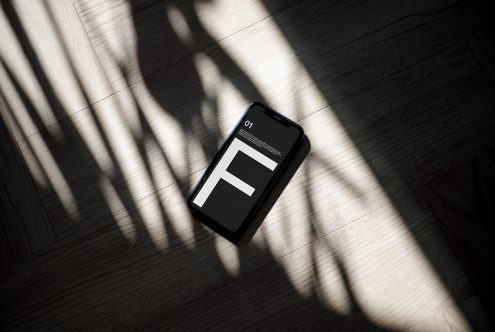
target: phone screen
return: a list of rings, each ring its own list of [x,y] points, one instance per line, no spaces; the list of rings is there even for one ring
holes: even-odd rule
[[[298,128],[286,121],[281,121],[281,117],[275,112],[266,110],[261,105],[253,104],[242,119],[226,146],[206,177],[196,189],[191,199],[195,208],[230,231],[235,232],[239,229],[245,219],[267,187],[271,179],[284,161],[289,155],[292,149],[301,137],[301,133]]]

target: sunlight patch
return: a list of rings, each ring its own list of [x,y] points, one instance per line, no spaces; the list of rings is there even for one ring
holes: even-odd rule
[[[102,191],[108,206],[113,216],[114,220],[122,234],[131,242],[135,242],[136,238],[136,232],[135,227],[132,220],[127,211],[127,210],[114,187],[110,181],[107,177],[101,177],[100,180],[100,187]]]
[[[77,202],[72,191],[67,182],[63,173],[60,169],[57,162],[53,157],[50,150],[41,136],[37,135],[30,140],[30,143],[37,158],[43,166],[43,169],[51,186],[71,219],[75,221],[79,220],[80,216],[79,209],[77,205]]]
[[[231,277],[235,277],[239,276],[240,270],[240,263],[238,251],[239,249],[233,244],[221,237],[217,235],[215,238],[215,244],[216,250],[221,261],[224,267]]]
[[[193,42],[193,37],[186,19],[180,10],[175,6],[169,3],[167,10],[167,16],[174,31],[179,38],[185,45],[192,46]]]
[[[220,131],[221,137],[226,138],[239,119],[246,110],[248,105],[248,101],[232,83],[228,77],[224,77],[215,63],[207,54],[199,53],[193,55],[195,65],[200,75],[203,88],[205,90],[206,98],[202,103],[202,110],[201,115],[206,124],[212,127],[217,127]]]

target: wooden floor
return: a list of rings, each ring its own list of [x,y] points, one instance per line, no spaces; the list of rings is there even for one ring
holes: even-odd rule
[[[0,173],[0,330],[260,330],[357,330],[486,331],[492,326],[478,296],[479,288],[463,250],[451,250],[450,215],[437,197],[448,194],[457,183],[451,175],[484,158],[492,158],[495,139],[495,36],[490,27],[494,12],[486,0],[353,1],[295,0],[220,0],[172,1],[150,0],[18,0],[0,2]],[[306,157],[250,242],[235,246],[195,221],[184,204],[188,194],[250,101],[260,100],[297,121],[306,131],[311,147]],[[493,255],[483,246],[484,259],[493,264]],[[461,203],[470,190],[459,190]]]

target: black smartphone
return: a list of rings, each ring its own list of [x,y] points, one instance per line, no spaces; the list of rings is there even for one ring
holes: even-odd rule
[[[206,225],[223,235],[229,237],[238,238],[247,227],[290,159],[302,143],[304,136],[304,131],[299,125],[259,102],[254,102],[250,106],[218,152],[188,199],[188,206]]]

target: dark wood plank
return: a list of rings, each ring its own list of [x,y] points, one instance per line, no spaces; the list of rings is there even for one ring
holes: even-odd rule
[[[268,230],[264,224],[255,242],[239,249],[217,241],[213,235],[198,228],[194,239],[186,241],[180,238],[182,223],[167,223],[168,249],[160,251],[149,242],[128,243],[117,226],[101,229],[84,239],[55,247],[27,262],[22,269],[6,269],[0,287],[5,310],[0,313],[0,326],[4,329],[106,329],[130,330],[150,321],[155,329],[187,327],[211,327],[232,326],[258,327],[262,324],[294,324],[298,326],[336,326],[344,328],[388,327],[393,329],[409,327],[432,314],[434,310],[451,306],[454,300],[443,287],[455,287],[455,299],[462,300],[472,296],[466,280],[422,201],[417,195],[409,195],[398,202],[404,215],[414,221],[413,227],[422,237],[423,247],[419,248],[403,225],[392,204],[386,205],[362,219],[295,251],[277,249],[286,246],[288,232],[280,232],[280,242],[263,240]],[[434,252],[442,274],[449,282],[445,285],[440,283],[437,275],[421,254],[422,250]],[[331,221],[309,209],[303,223],[297,215],[298,224],[322,227]],[[148,227],[136,223],[135,232],[142,237]],[[237,257],[239,264],[238,275],[230,269]],[[139,213],[137,209],[128,212],[135,222]],[[152,200],[148,200],[141,209],[153,208]],[[167,196],[179,205],[180,197],[171,198],[170,192]],[[179,218],[179,208],[169,216]],[[125,219],[122,212],[118,219]],[[358,299],[368,299],[360,303]]]
[[[56,237],[47,218],[31,176],[18,149],[17,144],[11,136],[11,132],[7,128],[2,116],[0,116],[0,233],[0,266],[4,266],[21,260],[33,252],[49,245],[55,241]],[[5,104],[0,103],[0,112],[5,112]]]
[[[489,26],[487,27],[485,26],[475,33],[467,38],[468,45],[469,45],[474,56],[485,73],[493,88],[495,89],[495,44],[493,41],[495,38],[495,32],[493,27]]]
[[[141,327],[140,330],[229,330],[241,327],[247,330],[335,330],[339,331],[364,330],[403,330],[408,328],[421,316],[427,312],[413,305],[407,311],[409,316],[402,315],[399,303],[394,300],[386,301],[387,294],[397,287],[402,287],[405,295],[409,289],[427,296],[424,284],[411,282],[415,275],[428,275],[427,271],[417,272],[421,264],[415,267],[405,264],[399,270],[391,267],[401,265],[403,245],[407,246],[407,240],[398,234],[392,215],[393,208],[385,206],[356,221],[262,268],[257,269],[177,310]],[[450,274],[449,282],[462,284],[462,277],[455,275],[456,263],[447,248],[440,249],[444,240],[438,228],[432,226],[431,216],[423,210],[419,209],[416,195],[407,195],[400,198],[403,215],[414,221],[414,225],[428,244],[423,249],[428,251],[428,245],[453,266],[444,270]],[[381,261],[381,268],[367,269],[364,256]],[[369,302],[365,292],[382,293],[383,299]],[[429,305],[421,295],[413,301],[417,304]],[[384,234],[372,241],[365,233]],[[452,310],[452,316],[460,321],[463,315]],[[355,259],[347,260],[344,256],[352,252]],[[373,286],[375,278],[381,279],[380,285]],[[409,246],[410,254],[414,255],[414,246]],[[397,275],[407,275],[407,282]],[[360,292],[365,283],[367,291]],[[387,234],[395,234],[393,241]],[[380,309],[372,309],[379,302]],[[386,252],[382,260],[377,257]],[[444,320],[443,328],[449,327]],[[402,297],[399,301],[410,301]],[[349,261],[361,262],[355,265]],[[391,249],[398,255],[390,254]],[[470,294],[462,294],[468,298]]]
[[[29,243],[25,236],[25,229],[22,221],[22,217],[18,216],[21,211],[18,211],[13,201],[12,194],[15,196],[16,188],[10,188],[7,184],[7,179],[13,170],[18,172],[16,166],[11,170],[12,157],[19,158],[19,154],[12,147],[13,142],[9,139],[10,134],[6,129],[3,119],[0,117],[0,133],[8,138],[1,139],[0,154],[1,158],[0,163],[0,173],[1,177],[0,186],[0,194],[1,198],[0,203],[0,266],[5,266],[28,255],[31,251]],[[18,161],[14,159],[14,164]]]
[[[437,179],[422,190],[430,207],[455,253],[478,295],[489,317],[495,317],[495,283],[495,230],[495,164],[489,156],[484,156],[461,168]]]
[[[106,4],[102,1],[77,0],[76,4],[90,38],[114,85],[124,87],[183,59],[187,72],[183,79],[173,80],[178,83],[182,81],[192,82],[199,75],[190,54],[205,52],[224,72],[223,66],[230,65],[229,48],[241,48],[247,58],[258,52],[266,51],[266,62],[273,54],[262,40],[250,42],[257,38],[252,31],[272,28],[274,21],[277,29],[282,32],[299,59],[309,70],[312,76],[324,91],[327,98],[349,88],[348,84],[363,87],[378,79],[383,71],[390,73],[396,71],[398,66],[404,66],[431,53],[440,47],[465,36],[488,19],[483,10],[484,1],[467,2],[454,0],[393,2],[386,0],[371,3],[366,1],[320,1],[306,0],[297,2],[284,0],[265,0],[261,2],[266,12],[260,11],[257,4],[246,2],[231,4],[227,1],[218,3],[219,8],[227,7],[218,17],[203,15],[200,7],[195,8],[190,2],[178,2],[172,5],[153,0],[141,0],[131,4],[130,15],[125,1]],[[240,70],[227,75],[238,82],[247,81]],[[211,52],[205,47],[214,45],[220,39],[222,48]],[[169,18],[170,8],[175,8],[175,14],[181,18],[174,20]],[[182,40],[180,29],[191,36],[189,42]],[[219,35],[215,33],[221,20],[226,26]],[[117,40],[121,47],[112,46],[108,41]],[[342,79],[348,85],[337,87],[336,83]],[[383,43],[393,43],[395,47],[383,47]],[[258,27],[248,26],[258,21],[262,24]],[[359,80],[351,77],[350,73],[361,76]],[[402,34],[414,30],[406,39]],[[237,37],[231,38],[230,34],[238,31]],[[363,66],[374,66],[363,72]],[[132,48],[133,44],[137,46],[137,54]],[[261,21],[268,16],[274,16],[269,20]],[[200,91],[195,87],[188,91]],[[375,60],[390,59],[384,62]],[[270,81],[268,73],[266,79]]]
[[[58,325],[68,328],[73,324],[89,327],[94,325],[120,323],[124,326],[154,317],[158,317],[231,282],[235,279],[229,265],[235,265],[235,257],[241,257],[238,263],[241,276],[267,265],[313,241],[315,236],[323,236],[390,202],[383,193],[382,184],[395,187],[394,197],[402,196],[416,186],[470,156],[478,148],[491,142],[494,125],[491,113],[487,112],[495,103],[491,90],[464,43],[460,42],[428,59],[381,82],[373,88],[336,103],[332,107],[342,110],[358,104],[360,113],[348,113],[347,121],[364,121],[377,127],[381,135],[376,138],[357,124],[348,129],[376,160],[375,168],[382,182],[376,180],[348,137],[347,133],[329,113],[330,107],[300,121],[312,141],[312,150],[303,168],[292,180],[282,201],[261,228],[255,243],[263,243],[263,237],[272,238],[270,250],[259,250],[256,244],[237,251],[203,229],[189,216],[184,202],[191,184],[195,183],[199,174],[178,182],[119,211],[110,211],[99,182],[77,189],[84,198],[103,198],[82,206],[88,211],[84,221],[90,222],[60,242],[57,247],[39,254],[29,265],[30,275],[20,275],[20,271],[10,270],[1,288],[7,299],[17,299],[4,316],[8,327],[26,314],[33,319],[28,324],[37,324],[48,329]],[[454,299],[462,300],[472,295],[457,265],[447,258],[448,252],[434,231],[426,231],[431,225],[424,204],[406,199],[393,202],[400,215],[396,220],[408,234],[412,233],[419,246],[412,255],[426,255],[439,278]],[[397,159],[395,166],[382,161],[381,151],[374,140],[385,146],[390,141]],[[421,308],[428,308],[439,293],[435,290],[422,299]],[[370,242],[379,242],[385,237],[370,231]],[[424,106],[423,98],[437,101],[430,106],[418,109],[416,105]],[[62,314],[57,308],[63,303],[72,309]],[[452,133],[446,141],[442,124]],[[45,288],[38,285],[52,284],[55,277],[56,286]],[[156,243],[163,227],[165,231],[161,242]],[[408,121],[398,121],[406,113]],[[465,114],[462,122],[458,121],[460,114]],[[322,219],[316,223],[316,215]],[[366,234],[365,225],[360,228]],[[404,265],[410,261],[404,257]]]
[[[25,143],[44,141],[68,184],[73,193],[62,197],[76,197],[67,201],[59,198],[56,190],[40,188],[42,196],[46,201],[47,210],[61,237],[77,233],[86,225],[109,215],[108,206],[100,187],[101,159],[110,159],[116,170],[105,183],[112,183],[124,206],[143,198],[189,174],[207,166],[195,156],[204,154],[210,160],[222,138],[218,136],[219,127],[228,127],[219,117],[215,103],[208,102],[212,109],[198,127],[191,120],[202,113],[202,106],[207,97],[198,71],[190,56],[156,75],[147,76],[145,81],[89,108],[72,118],[62,122],[62,131],[56,140],[46,134],[36,135]],[[295,91],[280,90],[271,95],[271,103],[275,108],[294,95],[315,95],[318,90],[324,94],[323,102],[299,110],[294,117],[301,118],[341,98],[352,94],[429,55],[470,31],[483,16],[475,6],[450,1],[413,3],[389,9],[389,1],[383,1],[378,5],[338,2],[331,6],[322,2],[308,3],[304,2],[279,13],[280,6],[276,2],[264,2],[274,19],[262,21],[204,50],[204,54],[221,70],[221,74],[248,100],[264,98],[260,90],[227,52],[236,48],[242,51],[244,59],[255,58],[261,62],[285,60],[284,55],[266,51],[273,38],[258,38],[259,33],[275,28],[285,34],[302,65],[310,71],[317,85],[317,89],[295,78]],[[173,176],[162,175],[160,185],[151,184],[137,194],[131,193],[136,186],[122,172],[129,165],[144,161],[145,141],[156,142],[156,146],[161,147],[160,134],[152,130],[156,117],[151,119],[145,114],[147,109],[152,109],[157,102],[173,120],[170,126],[164,125],[159,131],[167,132],[178,123],[185,142],[174,143],[182,148],[187,161],[164,155]],[[139,153],[132,151],[118,160],[108,140],[116,134],[103,125],[98,116],[119,118],[134,111],[134,103],[144,110],[137,110],[142,134],[132,137],[132,142],[137,142]],[[161,2],[139,2],[133,4],[135,22],[120,22],[146,32],[142,42],[147,43],[154,34],[149,31],[160,30],[157,39],[178,38],[170,28],[161,30],[166,23],[157,18],[165,11]],[[375,106],[365,114],[375,115],[374,110],[402,102],[405,92],[396,90],[400,95],[388,103],[391,94],[353,99],[357,104],[344,103],[335,108],[347,128],[360,128],[355,141],[362,139],[359,133],[374,132],[356,116],[345,115],[368,105]],[[84,19],[98,21],[98,17],[111,17],[114,9],[117,16],[126,14],[125,3],[105,5],[92,10],[80,12]],[[191,53],[166,52],[160,47],[167,44],[153,40],[141,51],[144,57],[185,56]],[[437,63],[430,63],[430,70],[460,60],[458,54],[452,53],[445,58],[435,57]],[[97,141],[92,130],[103,137],[103,142],[92,143],[103,147],[111,157],[102,157],[90,148],[88,141]],[[268,72],[259,77],[270,86],[276,86],[288,79]],[[143,64],[151,67],[143,73],[147,75],[171,62],[145,60]],[[234,123],[246,105],[232,104],[228,122]],[[64,206],[77,206],[82,223],[75,223]],[[150,167],[144,164],[131,176],[149,179]],[[96,130],[78,127],[78,117],[95,123]],[[95,34],[113,26],[111,21],[101,26],[88,26],[88,31],[95,30]],[[483,83],[476,75],[474,86],[460,95],[465,98]],[[111,54],[106,54],[100,42],[94,42],[95,49],[111,61]],[[421,95],[425,90],[419,85],[408,88],[411,94]],[[188,9],[183,11],[187,20],[194,21],[197,14]],[[297,31],[309,32],[311,38],[299,39]],[[377,160],[375,151],[366,156],[371,164]],[[115,39],[120,41],[124,32],[117,29]],[[193,152],[188,148],[199,144],[202,149]],[[365,98],[378,99],[381,103],[371,104]],[[147,89],[152,98],[141,98]],[[157,20],[146,19],[150,12]],[[207,32],[196,22],[202,34]],[[449,97],[445,93],[444,102],[450,102]],[[214,123],[217,128],[210,128],[207,123]],[[401,157],[387,163],[401,162]],[[351,27],[349,21],[361,23]],[[468,66],[461,66],[460,70],[472,68]],[[414,71],[408,71],[408,75],[415,76]],[[385,56],[391,61],[381,61]],[[458,85],[459,91],[466,87]],[[470,136],[476,137],[478,130]],[[439,119],[443,113],[437,113]]]
[[[270,16],[261,3],[245,0],[232,2],[227,0],[218,1],[210,9],[208,4],[196,4],[190,1],[165,2],[156,0],[120,1],[109,2],[100,0],[75,0],[74,3],[89,36],[112,84],[117,89],[124,88],[133,83],[181,60],[192,66],[192,55],[214,45],[219,41],[244,29]],[[296,0],[267,0],[274,12],[281,11],[297,2]],[[115,42],[120,44],[117,48]]]
[[[267,305],[287,302],[290,312],[295,312],[298,304],[304,304],[301,325],[322,317],[322,325],[335,319],[337,326],[387,327],[386,318],[375,312],[373,323],[357,309],[354,322],[322,305],[319,293],[306,302],[295,287],[311,285],[315,277],[302,274],[301,283],[288,281],[279,259],[327,234],[388,203],[382,185],[394,199],[476,155],[493,141],[493,92],[463,42],[450,44],[472,29],[480,15],[466,2],[438,2],[432,6],[426,1],[393,8],[398,14],[379,15],[386,7],[365,2],[356,16],[339,14],[355,11],[353,4],[334,13],[320,3],[304,14],[294,11],[275,24],[268,20],[222,42],[222,48],[245,50],[245,58],[267,63],[285,59],[268,52],[261,57],[254,53],[267,51],[259,32],[280,29],[290,42],[304,66],[311,72],[324,96],[323,103],[289,114],[302,122],[314,144],[306,169],[294,179],[287,201],[275,209],[275,217],[261,228],[255,243],[238,251],[199,227],[185,210],[184,197],[197,177],[188,176],[206,166],[206,161],[197,157],[187,167],[176,155],[168,156],[170,164],[162,168],[146,165],[145,159],[161,160],[160,150],[148,155],[145,143],[160,147],[159,133],[171,133],[177,128],[184,141],[170,137],[184,156],[212,155],[219,140],[219,128],[210,129],[206,124],[219,123],[222,128],[239,116],[245,103],[233,104],[227,120],[220,120],[214,101],[209,100],[190,58],[107,100],[107,119],[138,115],[140,127],[129,137],[141,150],[106,159],[84,145],[89,135],[77,135],[84,126],[71,125],[72,117],[63,128],[60,143],[40,134],[31,139],[48,141],[48,146],[80,146],[82,165],[63,167],[63,175],[70,179],[71,189],[82,216],[78,225],[64,213],[64,204],[48,189],[49,213],[58,222],[57,231],[64,239],[54,247],[41,251],[22,267],[5,270],[1,287],[3,312],[0,321],[4,327],[51,329],[133,327],[142,322],[157,318],[203,296],[207,296],[206,302],[197,302],[175,314],[178,319],[159,321],[158,325],[188,324],[179,320],[198,303],[213,303],[202,316],[190,323],[196,327],[213,309],[226,307],[211,292],[227,294],[228,311],[235,312],[236,284],[247,296],[240,309],[251,304],[262,320],[274,309]],[[371,247],[380,249],[375,255],[365,254],[359,262],[373,266],[367,272],[381,282],[369,292],[388,286],[384,279],[398,275],[381,267],[392,262],[391,270],[407,266],[412,276],[425,282],[437,279],[438,287],[425,287],[425,297],[418,290],[419,283],[414,283],[411,296],[388,297],[393,303],[386,314],[394,318],[400,305],[415,307],[400,313],[406,328],[432,308],[443,308],[472,295],[464,277],[442,242],[442,237],[432,226],[424,204],[406,200],[395,201],[387,216],[374,221],[395,221],[378,229],[378,223],[356,223],[355,228]],[[246,99],[259,98],[262,91],[221,48],[212,47],[204,52]],[[151,176],[156,169],[167,169],[136,196],[131,195],[132,183],[123,170],[132,168],[133,163],[143,163],[130,177]],[[291,95],[316,93],[314,88],[295,77],[295,90],[274,92],[270,99],[275,106]],[[146,111],[158,108],[177,126],[154,127]],[[425,254],[434,270],[430,273],[417,273],[415,258]],[[95,126],[90,133],[108,138],[125,138],[109,127]],[[258,78],[273,86],[287,79],[268,72]],[[80,115],[81,119],[97,119],[102,112],[97,106]],[[57,163],[69,166],[74,159],[58,151],[54,155]],[[110,203],[112,189],[121,203],[121,210],[113,210]],[[344,247],[342,259],[352,261],[354,251]],[[84,166],[94,176],[77,182]],[[389,225],[401,228],[399,239],[391,235]],[[196,128],[192,119],[200,115],[206,120]],[[258,308],[257,287],[261,287],[263,305]],[[369,247],[358,241],[355,249],[366,252]],[[132,114],[137,99],[144,110]],[[414,238],[420,246],[408,247],[404,244]],[[212,108],[206,113],[201,108],[205,99]],[[313,261],[306,256],[302,266],[310,268]],[[401,282],[389,283],[400,289],[393,294],[401,294]],[[270,287],[280,281],[280,294]],[[349,22],[363,23],[353,31]],[[288,259],[287,269],[299,266]],[[355,277],[360,282],[366,279],[366,273]],[[240,276],[241,282],[224,287]],[[110,151],[112,147],[103,140],[102,145]],[[337,268],[323,270],[339,274]],[[328,23],[340,22],[330,30]],[[390,246],[382,245],[384,240],[392,241]],[[344,238],[342,231],[333,240]],[[332,256],[315,255],[319,260]],[[393,251],[401,243],[403,251]],[[379,25],[366,19],[377,18]],[[308,23],[302,26],[298,15]],[[426,11],[416,14],[415,7]],[[260,282],[252,289],[253,280]],[[375,305],[368,310],[383,308]],[[261,323],[253,319],[252,326]]]
[[[0,26],[2,38],[1,62],[15,76],[19,86],[35,107],[41,123],[36,122],[22,107],[17,107],[11,111],[17,120],[8,123],[17,141],[19,141],[55,123],[60,119],[71,115],[111,94],[110,86],[74,7],[72,1],[49,0],[45,1],[34,0],[27,4],[8,1],[2,2],[0,6]],[[0,68],[0,79],[9,103],[18,105],[18,97],[14,87],[9,86],[8,77]]]
[[[299,9],[295,6],[286,12],[273,16],[274,20],[300,61],[308,71],[327,101],[332,102],[367,87],[388,75],[419,61],[456,41],[469,35],[485,22],[491,21],[485,7],[489,6],[487,1],[466,2],[462,1],[407,1],[399,3],[387,0],[378,2],[358,1],[329,3],[322,1],[309,2],[306,6],[302,2]]]
[[[322,112],[336,112],[357,146],[383,184],[390,184],[389,191],[392,196],[417,188],[444,172],[470,160],[484,151],[493,140],[493,113],[489,111],[493,106],[494,97],[485,77],[470,54],[464,42],[459,42],[416,64],[397,74],[385,78],[374,87],[334,104]],[[184,175],[184,170],[195,172],[205,167],[206,163],[202,156],[212,157],[221,139],[217,132],[207,128],[206,123],[214,123],[219,127],[228,128],[241,114],[245,105],[237,105],[223,120],[216,112],[206,113],[202,128],[193,127],[191,120],[198,100],[179,106],[165,116],[153,111],[156,100],[140,98],[139,92],[142,85],[133,91],[124,90],[78,116],[95,122],[101,136],[110,138],[116,135],[109,124],[102,126],[103,121],[121,121],[121,110],[126,109],[129,114],[136,113],[142,118],[140,135],[130,138],[139,148],[139,152],[125,150],[118,161],[113,154],[115,150],[110,144],[105,147],[116,170],[111,177],[111,182],[125,206],[145,197],[162,188],[178,181],[185,188],[191,184]],[[89,129],[77,125],[78,121],[74,121],[79,129],[76,133],[68,125],[66,135],[75,137],[73,143],[83,146],[78,153],[89,167],[84,172],[95,172],[94,176],[89,177],[71,187],[77,198],[82,198],[78,205],[84,222],[76,224],[61,215],[64,203],[50,193],[46,197],[48,213],[58,225],[61,237],[69,236],[84,231],[84,227],[108,215],[107,204],[101,192],[100,183],[93,179],[99,175],[99,161],[104,158],[86,147],[82,137],[77,136]],[[142,166],[133,175],[138,181],[132,181],[123,172],[130,164],[145,163],[146,152],[142,141],[155,142],[156,146],[163,147],[169,144],[176,150],[181,151],[185,158],[177,158],[163,153],[162,157],[171,171],[160,175],[159,184],[147,181],[151,176],[151,169]],[[175,88],[178,95],[187,94],[187,85],[180,87],[176,79],[184,73],[177,68],[155,77],[156,91],[166,99]],[[185,138],[163,139],[164,133],[177,131],[177,123]],[[63,165],[71,164],[65,160],[70,154],[55,154],[55,159]],[[120,100],[134,101],[139,98],[142,106],[136,110],[133,104],[122,104]],[[144,188],[137,196],[130,194],[137,182]],[[302,118],[310,114],[313,109],[301,109],[296,117]],[[66,168],[67,177],[72,178],[71,173],[81,174]],[[42,138],[37,135],[29,139],[35,141]]]
[[[78,118],[77,114],[72,118],[63,120],[46,128],[36,105],[22,86],[18,77],[6,64],[2,63],[5,75],[1,92],[5,97],[3,101],[5,118],[9,120],[8,129],[23,127],[18,123],[23,119],[18,117],[17,113],[7,97],[6,92],[10,93],[15,101],[15,105],[23,109],[32,122],[39,128],[43,128],[38,133],[16,143],[32,177],[36,179],[35,184],[50,222],[54,226],[53,231],[57,233],[57,221],[62,220],[72,220],[71,223],[77,222],[80,215],[78,211],[80,203],[76,202],[76,197],[80,202],[81,196],[75,197],[72,193],[72,185],[90,179],[95,183],[97,171],[96,162],[91,163],[92,158],[85,160],[85,156],[91,156],[90,146],[86,144],[88,136],[82,136],[75,124]],[[39,80],[47,83],[44,87],[47,91],[51,91],[50,98],[52,108],[64,113],[61,101],[55,93],[51,90],[51,86],[45,77]],[[57,215],[61,218],[51,218],[50,213],[50,203],[57,204]],[[39,68],[39,76],[43,77],[44,72],[43,68]],[[90,107],[88,117],[92,116]],[[94,133],[85,133],[89,135]]]
[[[470,56],[467,47],[461,42],[409,68],[383,80],[375,87],[333,104],[331,108],[339,117],[356,146],[390,196],[394,197],[405,190],[414,190],[441,174],[462,164],[485,152],[491,145],[495,137],[494,127],[495,117],[490,110],[494,107],[495,97],[483,74]]]

